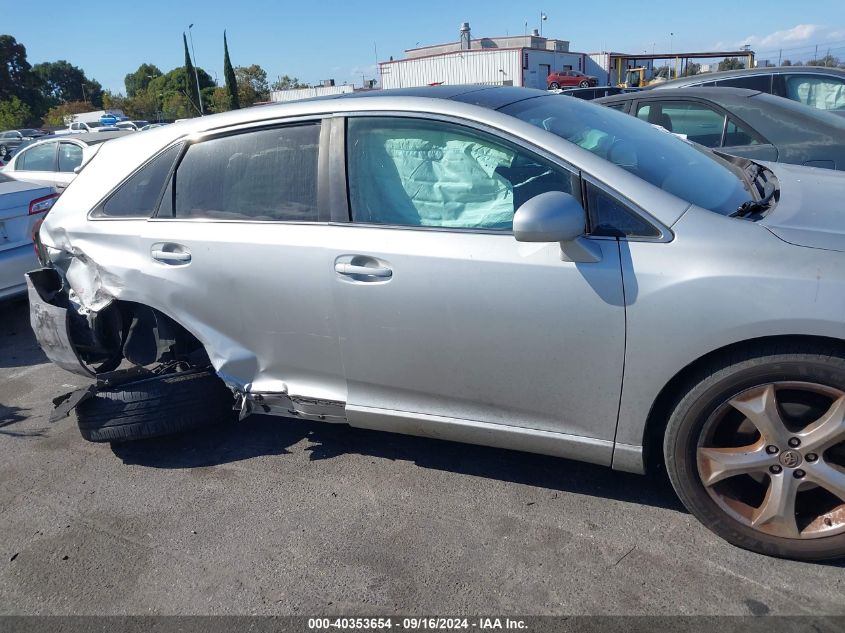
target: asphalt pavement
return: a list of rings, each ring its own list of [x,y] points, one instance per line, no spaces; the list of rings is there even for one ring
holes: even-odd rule
[[[661,477],[641,477],[567,460],[264,416],[254,416],[238,424],[125,445],[91,444],[80,438],[73,416],[50,424],[51,399],[86,382],[49,364],[32,337],[25,301],[0,303],[0,614],[406,614],[410,615],[553,614],[845,614],[845,564],[812,564],[779,560],[736,549],[709,532],[685,511]]]

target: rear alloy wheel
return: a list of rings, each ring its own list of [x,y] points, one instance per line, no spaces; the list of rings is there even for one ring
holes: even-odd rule
[[[669,423],[664,447],[667,467],[675,489],[688,509],[720,536],[741,547],[776,556],[812,560],[845,556],[845,361],[826,355],[791,354],[750,359],[717,371],[694,387],[680,402]]]
[[[560,88],[560,86],[557,82],[553,82],[549,84],[548,89],[551,90],[556,90]]]
[[[580,82],[579,87],[584,88],[590,87],[589,86],[589,82],[586,80],[584,80]]]

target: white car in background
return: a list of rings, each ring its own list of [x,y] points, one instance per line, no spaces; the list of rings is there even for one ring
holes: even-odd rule
[[[143,120],[128,120],[116,123],[115,126],[119,129],[131,131],[139,131],[146,126],[150,125],[149,121]]]
[[[59,195],[54,188],[15,180],[0,172],[0,300],[24,293],[26,289],[26,284],[24,274],[38,263],[33,244],[33,232]]]
[[[98,151],[104,141],[131,133],[126,131],[116,131],[114,132],[101,132],[68,136],[51,137],[28,145],[16,153],[0,171],[15,179],[29,181],[63,190],[75,178],[77,168],[88,162]]]

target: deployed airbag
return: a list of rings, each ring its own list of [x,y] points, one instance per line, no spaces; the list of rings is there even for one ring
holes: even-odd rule
[[[353,184],[357,191],[356,199],[364,202],[365,209],[357,209],[360,221],[389,224],[471,228],[510,228],[514,213],[514,186],[498,172],[496,168],[510,168],[515,153],[498,146],[489,145],[469,136],[461,137],[453,132],[421,129],[405,130],[374,129],[360,137],[355,149],[362,174],[385,174],[385,178],[363,178]]]

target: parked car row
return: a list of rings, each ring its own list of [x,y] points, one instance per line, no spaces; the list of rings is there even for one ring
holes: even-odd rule
[[[752,159],[832,169],[845,170],[845,118],[783,98],[753,90],[734,88],[698,88],[667,90],[646,90],[598,99],[596,103],[627,113],[703,146],[733,155]]]
[[[0,162],[5,162],[16,151],[21,147],[48,134],[49,133],[39,129],[25,128],[26,129],[10,130],[0,132]]]
[[[10,177],[54,187],[61,191],[75,178],[77,169],[91,158],[105,141],[129,134],[127,131],[118,130],[111,132],[101,132],[83,133],[50,137],[25,147],[12,157],[8,163],[0,171]]]
[[[726,87],[750,89],[792,100],[817,109],[830,111],[845,116],[845,71],[835,68],[790,66],[786,67],[742,69],[703,74],[681,78],[649,87],[650,90],[666,90],[695,87]]]

